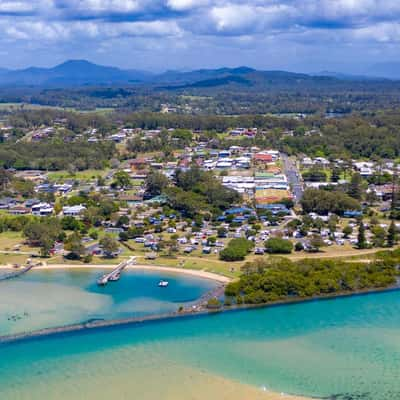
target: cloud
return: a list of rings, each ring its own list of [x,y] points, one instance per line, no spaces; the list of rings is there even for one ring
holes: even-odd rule
[[[312,54],[322,54],[321,49],[328,49],[333,46],[375,47],[374,43],[383,46],[400,43],[400,0],[115,0],[0,0],[0,44],[13,42],[19,44],[14,48],[22,48],[36,42],[35,48],[42,46],[44,50],[52,51],[50,45],[78,49],[82,46],[106,49],[116,53],[118,45],[126,49],[140,42],[142,47],[148,49],[154,48],[159,52],[164,52],[164,58],[170,56],[171,44],[175,39],[175,48],[190,50],[200,47],[210,55],[219,52],[225,47],[242,51],[247,45],[250,49],[263,49],[267,43],[271,50],[283,53],[284,47],[294,49],[292,54],[296,55],[295,48],[308,48]],[[12,54],[11,44],[8,51]],[[192,61],[197,62],[194,55]],[[181,58],[175,62],[183,62]]]
[[[167,2],[167,6],[172,9],[174,10],[181,11],[185,11],[203,7],[208,5],[212,3],[211,0],[168,0]]]
[[[36,22],[26,22],[22,21],[16,23],[11,26],[0,23],[0,31],[2,30],[9,39],[31,41],[54,41],[77,40],[84,38],[101,40],[106,39],[124,37],[160,37],[164,38],[174,36],[178,37],[182,35],[182,31],[174,21],[129,22],[119,23],[115,23],[109,22],[105,23],[101,23],[94,21],[82,21],[70,22],[62,21],[50,23]]]
[[[357,29],[352,32],[353,37],[357,40],[369,41],[373,41],[381,43],[400,43],[400,23],[383,22],[372,26],[368,26]]]
[[[145,1],[133,0],[60,0],[56,2],[56,7],[65,11],[66,12],[72,11],[77,14],[81,12],[88,14],[96,15],[100,14],[109,13],[128,13],[137,12],[143,9],[143,3],[149,3]]]
[[[36,39],[49,41],[53,41],[64,40],[69,39],[70,35],[70,29],[62,24],[58,23],[54,23],[50,24],[41,22],[18,22],[10,26],[8,24],[1,26],[4,30],[5,34],[11,39],[30,41],[36,40]]]
[[[214,23],[217,32],[241,35],[245,35],[252,33],[266,32],[270,29],[274,29],[287,24],[292,17],[295,11],[291,6],[283,4],[274,4],[267,6],[256,6],[233,4],[220,7],[214,7],[210,12],[211,19]]]
[[[8,0],[4,1],[0,1],[0,16],[8,15],[19,16],[17,15],[23,16],[32,15],[38,13],[46,8],[52,8],[53,4],[52,0],[38,0],[34,1],[24,0]]]

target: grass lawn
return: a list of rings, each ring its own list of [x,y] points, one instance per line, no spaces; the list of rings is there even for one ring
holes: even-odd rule
[[[0,103],[0,111],[11,111],[19,109],[29,110],[48,109],[61,110],[65,110],[73,112],[86,113],[94,113],[92,112],[103,114],[112,112],[115,109],[111,108],[101,108],[101,107],[91,110],[81,110],[71,107],[64,107],[45,105],[25,103]]]
[[[319,253],[296,252],[286,257],[292,260],[296,260],[308,258],[340,258],[345,257],[354,259],[359,258],[365,258],[375,254],[375,253],[383,250],[387,250],[387,248],[376,248],[361,250],[356,249],[350,245],[346,244],[348,245],[340,246],[336,245],[336,246],[323,247]]]
[[[27,255],[19,254],[14,254],[0,253],[0,265],[15,264],[22,264],[26,263],[28,257]]]
[[[92,265],[116,265],[127,259],[126,255],[115,258],[111,258],[93,257],[92,261],[88,264],[83,263],[82,260],[71,260],[65,259],[61,256],[56,256],[48,259],[43,259],[47,264],[52,265],[50,264],[57,265],[79,265],[83,266]]]
[[[201,270],[231,277],[238,277],[240,274],[240,267],[242,266],[243,262],[234,263],[221,261],[214,257],[210,256],[204,257],[179,256],[173,257],[161,256],[154,260],[147,260],[143,258],[139,258],[138,262],[149,265],[154,265],[172,267],[187,269]]]
[[[103,177],[107,174],[108,170],[96,170],[90,169],[83,171],[78,171],[72,174],[69,172],[64,170],[60,171],[52,172],[48,173],[49,180],[54,181],[64,181],[69,179],[73,179],[83,181],[89,181],[95,179],[99,176]]]
[[[13,250],[13,247],[21,243],[23,239],[22,240],[22,236],[20,232],[16,232],[8,231],[6,232],[0,233],[0,250],[4,251],[5,250]]]
[[[19,246],[19,251],[26,252],[37,253],[38,249],[23,245],[24,239],[21,232],[16,232],[9,231],[0,233],[0,251],[16,251],[15,246]]]

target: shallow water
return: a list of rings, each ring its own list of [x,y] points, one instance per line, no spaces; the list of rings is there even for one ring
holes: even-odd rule
[[[174,320],[68,334],[0,346],[0,398],[8,400],[25,399],[90,399],[94,398],[133,399],[191,399],[206,398],[210,399],[233,398],[227,396],[229,385],[215,385],[217,377],[279,392],[286,392],[311,396],[347,399],[388,400],[400,398],[400,291],[348,298]]]
[[[104,287],[98,287],[95,280],[103,274],[106,270],[94,269],[67,270],[59,269],[57,270],[40,270],[32,271],[21,277],[12,280],[0,282],[0,335],[15,333],[82,322],[92,319],[108,319],[132,317],[139,317],[152,314],[165,313],[175,311],[182,305],[187,305],[215,286],[214,282],[196,277],[147,271],[127,270],[123,272],[119,281],[110,283]],[[169,288],[158,288],[159,279],[169,279]]]

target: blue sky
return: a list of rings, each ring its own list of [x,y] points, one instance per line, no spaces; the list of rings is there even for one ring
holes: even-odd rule
[[[283,69],[308,72],[326,70],[353,72],[362,72],[365,66],[384,61],[400,61],[400,0],[146,0],[0,0],[0,66],[18,68],[32,65],[39,66],[51,66],[69,59],[85,59],[102,64],[157,71],[176,69],[247,65],[261,69]]]

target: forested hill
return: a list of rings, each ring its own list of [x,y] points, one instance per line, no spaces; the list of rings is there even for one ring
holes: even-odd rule
[[[282,71],[260,71],[246,67],[195,70],[189,72],[169,71],[158,75],[144,72],[97,65],[83,60],[72,60],[52,68],[31,68],[15,71],[0,69],[0,103],[22,103],[56,107],[69,107],[87,111],[102,108],[158,112],[169,109],[178,114],[229,115],[279,113],[303,113],[301,114],[367,112],[400,107],[400,81],[375,78],[362,79],[362,77],[311,75]]]
[[[240,87],[245,86],[257,89],[273,86],[291,85],[300,86],[324,86],[338,85],[342,81],[349,81],[348,77],[343,80],[336,76],[309,75],[284,71],[260,71],[246,67],[210,69],[204,69],[187,72],[171,71],[160,74],[154,74],[147,72],[99,65],[83,60],[70,60],[51,68],[40,68],[32,67],[20,70],[0,70],[0,86],[9,86],[13,85],[22,86],[47,87],[76,87],[88,85],[139,85],[151,88],[166,87],[179,90],[186,87],[220,87],[236,85]],[[354,80],[359,82],[360,78]]]

